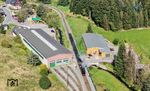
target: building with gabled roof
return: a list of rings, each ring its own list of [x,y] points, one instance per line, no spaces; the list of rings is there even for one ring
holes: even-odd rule
[[[16,5],[14,6],[20,5],[20,0],[6,0],[5,4],[6,3],[7,4]]]
[[[84,35],[83,33],[83,38],[85,45],[85,46],[87,50],[86,51],[87,55],[92,56],[94,56],[98,58],[108,58],[112,55],[111,54],[110,48],[109,48],[105,39],[102,35],[100,35],[92,33],[85,33]]]
[[[52,68],[57,66],[71,63],[73,59],[73,55],[69,50],[65,48],[59,43],[49,35],[41,29],[31,29],[20,27],[15,27],[13,31],[13,34],[18,35],[22,38],[21,39],[26,46],[34,53],[38,55],[42,62],[43,63],[47,65],[47,66]]]

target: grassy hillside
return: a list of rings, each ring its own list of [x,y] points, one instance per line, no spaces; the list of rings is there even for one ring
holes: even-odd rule
[[[109,31],[105,31],[101,28],[97,27],[94,23],[91,22],[92,27],[94,32],[102,35],[109,40],[112,41],[116,38],[118,38],[120,40],[124,40],[128,41],[137,52],[141,57],[142,55],[142,63],[146,63],[144,64],[150,63],[150,58],[149,60],[150,56],[150,41],[149,41],[150,39],[149,34],[150,36],[150,31],[149,31],[150,29],[134,29],[127,31],[113,32]],[[86,19],[81,16],[77,16],[79,17],[67,17],[67,19],[72,29],[72,30],[77,42],[78,48],[80,50],[81,54],[84,50],[83,41],[81,44],[82,38],[82,34],[84,34],[86,32],[88,24],[90,21]]]
[[[93,67],[93,69],[92,67],[89,71],[96,86],[97,91],[104,91],[104,89],[107,89],[109,91],[123,91],[121,90],[125,91],[129,91],[130,90],[117,79],[112,75],[109,73],[105,71],[101,70],[98,69]]]
[[[58,91],[58,88],[61,91],[67,91],[67,90],[63,85],[57,78],[54,74],[51,74],[48,76],[52,83],[52,87],[47,90],[42,90],[39,86],[38,82],[40,78],[39,69],[39,67],[37,67],[27,64],[27,59],[31,52],[26,49],[22,44],[18,43],[15,42],[13,38],[12,33],[11,34],[12,26],[11,29],[6,33],[8,34],[4,35],[0,34],[0,91]],[[7,84],[7,79],[12,79],[10,78],[18,79],[19,83],[18,87],[8,87]],[[12,46],[11,48],[5,48],[1,46],[2,40],[6,39]]]
[[[69,6],[64,7],[60,6],[57,6],[57,1],[59,0],[53,0],[52,5],[53,5],[62,10],[66,13],[67,17],[67,19],[71,27],[75,38],[77,42],[77,46],[80,52],[80,54],[82,54],[86,51],[85,50],[82,38],[82,34],[86,32],[88,24],[91,23],[93,30],[96,33],[101,34],[106,38],[111,41],[112,41],[116,38],[120,39],[121,40],[125,40],[130,43],[135,50],[142,59],[142,63],[147,64],[149,64],[150,62],[150,41],[149,41],[150,39],[149,34],[150,36],[150,31],[149,31],[150,29],[132,29],[127,31],[117,32],[105,31],[101,28],[96,26],[93,22],[85,17],[77,15],[71,15],[73,14],[69,12]]]

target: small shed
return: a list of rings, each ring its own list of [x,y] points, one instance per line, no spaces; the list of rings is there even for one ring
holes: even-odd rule
[[[0,13],[1,15],[5,15],[5,11],[4,13],[3,9],[0,9]]]
[[[83,34],[83,39],[87,50],[86,51],[87,55],[91,56],[95,56],[103,58],[110,57],[110,48],[109,48],[105,39],[102,35],[95,34],[91,33],[87,33]]]
[[[21,5],[20,0],[6,0],[6,2],[4,3],[9,4],[16,6],[20,5],[20,3]]]
[[[34,21],[40,21],[42,19],[39,17],[35,17],[31,19]]]

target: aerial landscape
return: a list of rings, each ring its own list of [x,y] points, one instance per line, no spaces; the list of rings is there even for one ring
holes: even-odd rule
[[[150,91],[150,0],[0,0],[0,91]]]

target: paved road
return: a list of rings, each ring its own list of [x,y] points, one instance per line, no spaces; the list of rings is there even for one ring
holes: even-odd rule
[[[6,16],[3,22],[3,24],[8,24],[12,23],[12,19],[11,12],[6,8],[8,7],[2,7],[3,11],[4,11]]]

